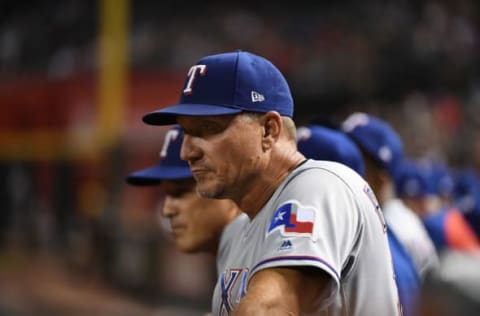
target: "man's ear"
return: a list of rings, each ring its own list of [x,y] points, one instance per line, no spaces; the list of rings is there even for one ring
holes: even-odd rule
[[[269,111],[263,115],[261,119],[261,123],[263,128],[262,143],[264,150],[270,149],[273,145],[280,137],[283,126],[283,122],[281,116],[275,111]]]

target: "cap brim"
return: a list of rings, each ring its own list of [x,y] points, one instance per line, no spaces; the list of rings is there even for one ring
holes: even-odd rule
[[[142,186],[155,185],[159,184],[162,180],[177,180],[181,179],[192,178],[193,176],[189,168],[182,167],[168,166],[169,167],[161,166],[156,166],[144,169],[134,172],[127,176],[126,180],[129,184],[133,185]]]
[[[169,125],[176,124],[176,120],[177,116],[181,115],[192,116],[211,116],[222,115],[237,114],[243,111],[242,109],[225,106],[217,105],[195,104],[179,104],[171,106],[155,111],[148,113],[143,117],[143,121],[147,124],[152,125]]]

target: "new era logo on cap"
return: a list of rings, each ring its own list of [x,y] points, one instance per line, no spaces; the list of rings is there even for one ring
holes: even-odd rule
[[[265,97],[261,94],[255,91],[253,91],[252,90],[251,95],[252,102],[261,102],[265,100]]]
[[[287,81],[279,70],[268,60],[263,57],[244,51],[231,52],[207,56],[201,59],[189,69],[183,89],[181,90],[179,103],[147,114],[143,118],[145,123],[153,125],[168,125],[176,123],[176,117],[180,115],[201,116],[238,114],[243,111],[265,113],[269,111],[277,111],[281,116],[293,117],[293,99]]]

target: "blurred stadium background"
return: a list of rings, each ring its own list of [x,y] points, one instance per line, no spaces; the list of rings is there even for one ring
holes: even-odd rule
[[[206,255],[180,255],[171,245],[166,227],[158,217],[161,195],[155,188],[134,188],[126,185],[124,178],[129,172],[156,162],[165,128],[144,125],[141,120],[144,113],[175,102],[187,68],[203,55],[238,49],[251,51],[269,58],[284,72],[295,96],[295,119],[299,125],[315,119],[340,120],[353,111],[367,111],[388,120],[402,135],[408,155],[415,157],[430,157],[460,168],[468,166],[480,172],[480,3],[474,0],[402,1],[369,0],[361,1],[273,2],[251,1],[231,2],[108,0],[22,1],[0,0],[0,315],[198,315],[209,310],[210,296],[215,279],[213,260]]]

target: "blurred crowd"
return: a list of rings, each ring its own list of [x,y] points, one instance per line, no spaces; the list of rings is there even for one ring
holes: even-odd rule
[[[128,16],[128,72],[181,73],[201,56],[238,49],[247,50],[266,57],[279,67],[290,83],[295,100],[295,119],[298,126],[315,120],[333,122],[342,120],[355,110],[370,113],[388,121],[402,138],[407,156],[417,159],[431,159],[446,165],[455,173],[469,169],[475,178],[480,175],[480,3],[474,0],[360,1],[275,2],[243,1],[236,3],[217,1],[156,1],[130,0]],[[53,253],[74,273],[100,278],[136,297],[152,302],[168,300],[206,309],[214,282],[214,273],[211,260],[202,256],[180,255],[171,245],[167,230],[157,216],[157,190],[126,188],[124,175],[143,164],[155,162],[163,129],[151,142],[146,128],[144,133],[149,142],[140,147],[128,135],[112,150],[87,161],[56,159],[48,161],[31,159],[18,161],[8,157],[0,157],[0,201],[3,210],[0,220],[0,250],[5,251],[14,243],[32,253],[42,252]],[[86,73],[93,73],[99,69],[99,0],[79,0],[26,2],[6,0],[0,2],[0,91],[13,82],[35,75],[46,80],[65,80]],[[0,272],[10,266],[8,259],[0,255]],[[0,124],[0,134],[13,132]],[[17,132],[31,127],[20,125],[12,129]],[[0,99],[0,104],[4,109],[13,105]]]
[[[466,142],[454,141],[455,136],[461,134],[460,139],[473,138],[479,122],[479,67],[478,52],[479,48],[478,3],[470,0],[454,1],[369,1],[320,2],[308,5],[300,2],[295,7],[280,1],[273,5],[269,2],[243,1],[239,4],[216,2],[201,3],[192,1],[131,1],[129,16],[129,67],[133,70],[181,71],[200,56],[216,52],[240,49],[252,51],[269,58],[282,69],[292,86],[296,99],[297,115],[298,119],[315,114],[344,114],[341,109],[352,106],[370,109],[393,121],[408,138],[413,131],[440,129],[437,139],[420,140],[408,146],[416,155],[427,150],[460,155],[454,161],[465,159],[470,148],[462,148]],[[19,4],[14,1],[2,1],[0,36],[0,78],[11,78],[24,74],[39,73],[50,78],[65,78],[79,73],[93,71],[98,68],[98,1],[71,1]]]

